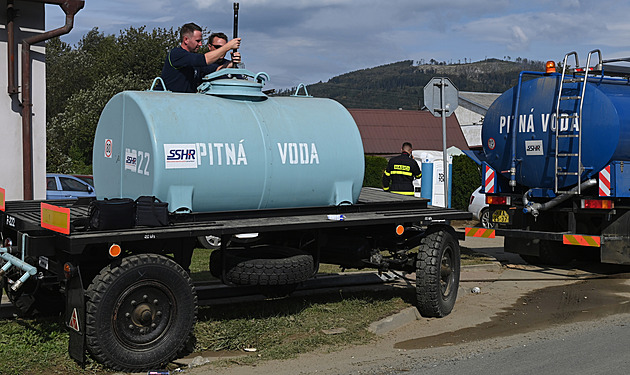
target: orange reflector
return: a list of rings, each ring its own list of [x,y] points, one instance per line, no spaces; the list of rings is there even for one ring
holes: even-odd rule
[[[465,228],[465,236],[470,237],[494,238],[495,238],[495,230],[493,229],[477,228]]]
[[[5,189],[1,188],[0,189],[0,211],[5,211]]]
[[[598,236],[574,235],[563,235],[563,244],[582,246],[597,247],[601,247],[601,238]]]
[[[547,61],[546,64],[546,73],[556,73],[556,65],[554,61]]]
[[[116,257],[120,255],[121,253],[121,248],[120,246],[116,244],[112,244],[109,249],[109,255],[112,257]]]
[[[44,203],[41,203],[41,226],[48,229],[65,234],[70,234],[70,209],[68,208],[60,207]]]
[[[398,225],[396,228],[396,234],[400,236],[401,235],[403,234],[405,230],[403,226],[402,225]]]

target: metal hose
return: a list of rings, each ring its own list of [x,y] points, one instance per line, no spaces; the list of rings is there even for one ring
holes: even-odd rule
[[[523,213],[531,213],[534,217],[538,217],[539,211],[543,211],[551,208],[565,201],[575,194],[579,190],[577,185],[567,193],[560,195],[549,201],[545,203],[538,203],[529,201],[528,197],[532,190],[533,189],[528,190],[523,196],[523,202],[524,206]],[[598,181],[595,179],[589,179],[581,184],[580,189],[586,189],[596,185]]]

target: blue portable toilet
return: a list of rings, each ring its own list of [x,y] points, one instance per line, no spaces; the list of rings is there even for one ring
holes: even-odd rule
[[[444,186],[443,159],[442,152],[434,151],[426,151],[414,150],[414,158],[420,162],[422,171],[421,184],[421,197],[426,198],[430,200],[429,205],[440,207],[445,207],[444,200]],[[448,157],[449,174],[448,193],[448,207],[451,207],[452,185],[452,157],[450,154]]]

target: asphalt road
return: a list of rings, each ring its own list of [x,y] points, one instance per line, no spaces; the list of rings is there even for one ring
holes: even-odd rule
[[[492,350],[469,354],[465,357],[446,358],[430,363],[420,363],[410,358],[396,365],[397,369],[377,369],[352,373],[357,374],[416,374],[439,375],[465,374],[476,375],[499,374],[626,374],[630,371],[630,359],[628,352],[630,345],[630,315],[623,314],[584,323],[572,324],[539,331],[535,336],[517,343],[510,339],[495,344],[496,348]]]

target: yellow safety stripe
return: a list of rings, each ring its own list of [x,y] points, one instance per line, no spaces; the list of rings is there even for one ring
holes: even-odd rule
[[[414,195],[414,192],[405,192],[395,191],[391,191],[392,193],[404,195]]]
[[[414,175],[410,172],[398,171],[392,171],[391,174],[403,175],[407,176],[411,176]]]
[[[389,191],[390,188],[388,187],[384,187],[383,190],[385,191]]]
[[[601,238],[598,236],[576,235],[563,235],[563,243],[569,245],[585,246],[594,247],[601,247]]]
[[[388,176],[389,178],[390,174],[390,173],[385,170],[384,172],[385,176]]]
[[[495,231],[494,229],[474,228],[468,227],[466,228],[465,229],[465,236],[470,237],[495,238]]]

